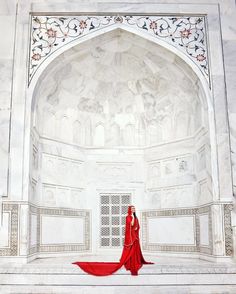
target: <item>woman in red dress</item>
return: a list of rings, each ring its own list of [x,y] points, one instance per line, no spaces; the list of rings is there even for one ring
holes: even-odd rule
[[[78,265],[81,269],[90,274],[98,276],[102,276],[111,275],[119,269],[124,265],[126,269],[131,271],[131,275],[138,275],[138,271],[142,266],[144,264],[154,264],[153,262],[149,262],[145,261],[141,251],[139,236],[139,231],[140,227],[138,219],[135,213],[135,207],[132,205],[128,207],[128,214],[126,217],[125,236],[123,249],[121,257],[119,262],[74,262],[72,263]]]

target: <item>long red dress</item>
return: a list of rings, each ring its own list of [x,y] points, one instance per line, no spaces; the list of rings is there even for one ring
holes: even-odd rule
[[[117,271],[124,265],[126,270],[130,270],[132,275],[138,275],[138,271],[142,266],[144,264],[154,264],[153,262],[149,262],[145,261],[141,251],[139,236],[139,230],[140,228],[138,218],[135,217],[133,227],[131,223],[132,221],[132,216],[131,205],[128,208],[128,214],[126,217],[125,238],[124,242],[123,251],[119,262],[73,262],[72,264],[78,265],[82,270],[90,274],[98,276],[103,276],[110,275]]]

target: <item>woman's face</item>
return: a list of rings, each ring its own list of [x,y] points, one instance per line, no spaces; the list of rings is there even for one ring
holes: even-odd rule
[[[135,207],[133,205],[131,208],[132,213],[135,212]]]

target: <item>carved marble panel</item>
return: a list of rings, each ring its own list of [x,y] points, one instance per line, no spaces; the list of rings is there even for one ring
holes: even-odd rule
[[[61,185],[43,184],[42,187],[42,204],[44,205],[56,207],[68,207],[70,208],[72,206],[78,208],[84,208],[87,202],[82,191],[82,189],[78,188],[65,186]]]
[[[68,158],[57,155],[42,153],[42,182],[48,184],[52,184],[65,186],[70,187],[76,187],[80,188],[83,184],[84,176],[83,161],[77,160],[72,158]]]
[[[184,155],[176,155],[175,157],[165,158],[158,158],[149,162],[148,161],[149,168],[150,166],[149,172],[149,176],[152,177],[154,176],[163,177],[175,174],[176,175],[182,175],[187,172],[191,173],[193,170],[193,155],[191,154],[188,154]]]
[[[97,173],[98,177],[102,180],[109,181],[129,181],[134,179],[134,162],[110,162],[106,161],[108,162],[97,162]]]

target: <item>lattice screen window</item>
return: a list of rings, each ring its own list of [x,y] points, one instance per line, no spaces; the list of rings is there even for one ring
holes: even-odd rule
[[[100,194],[101,204],[101,222],[100,239],[100,243],[101,247],[110,248],[119,247],[123,246],[124,238],[125,222],[127,211],[128,206],[131,200],[131,195],[126,193],[104,193]]]

